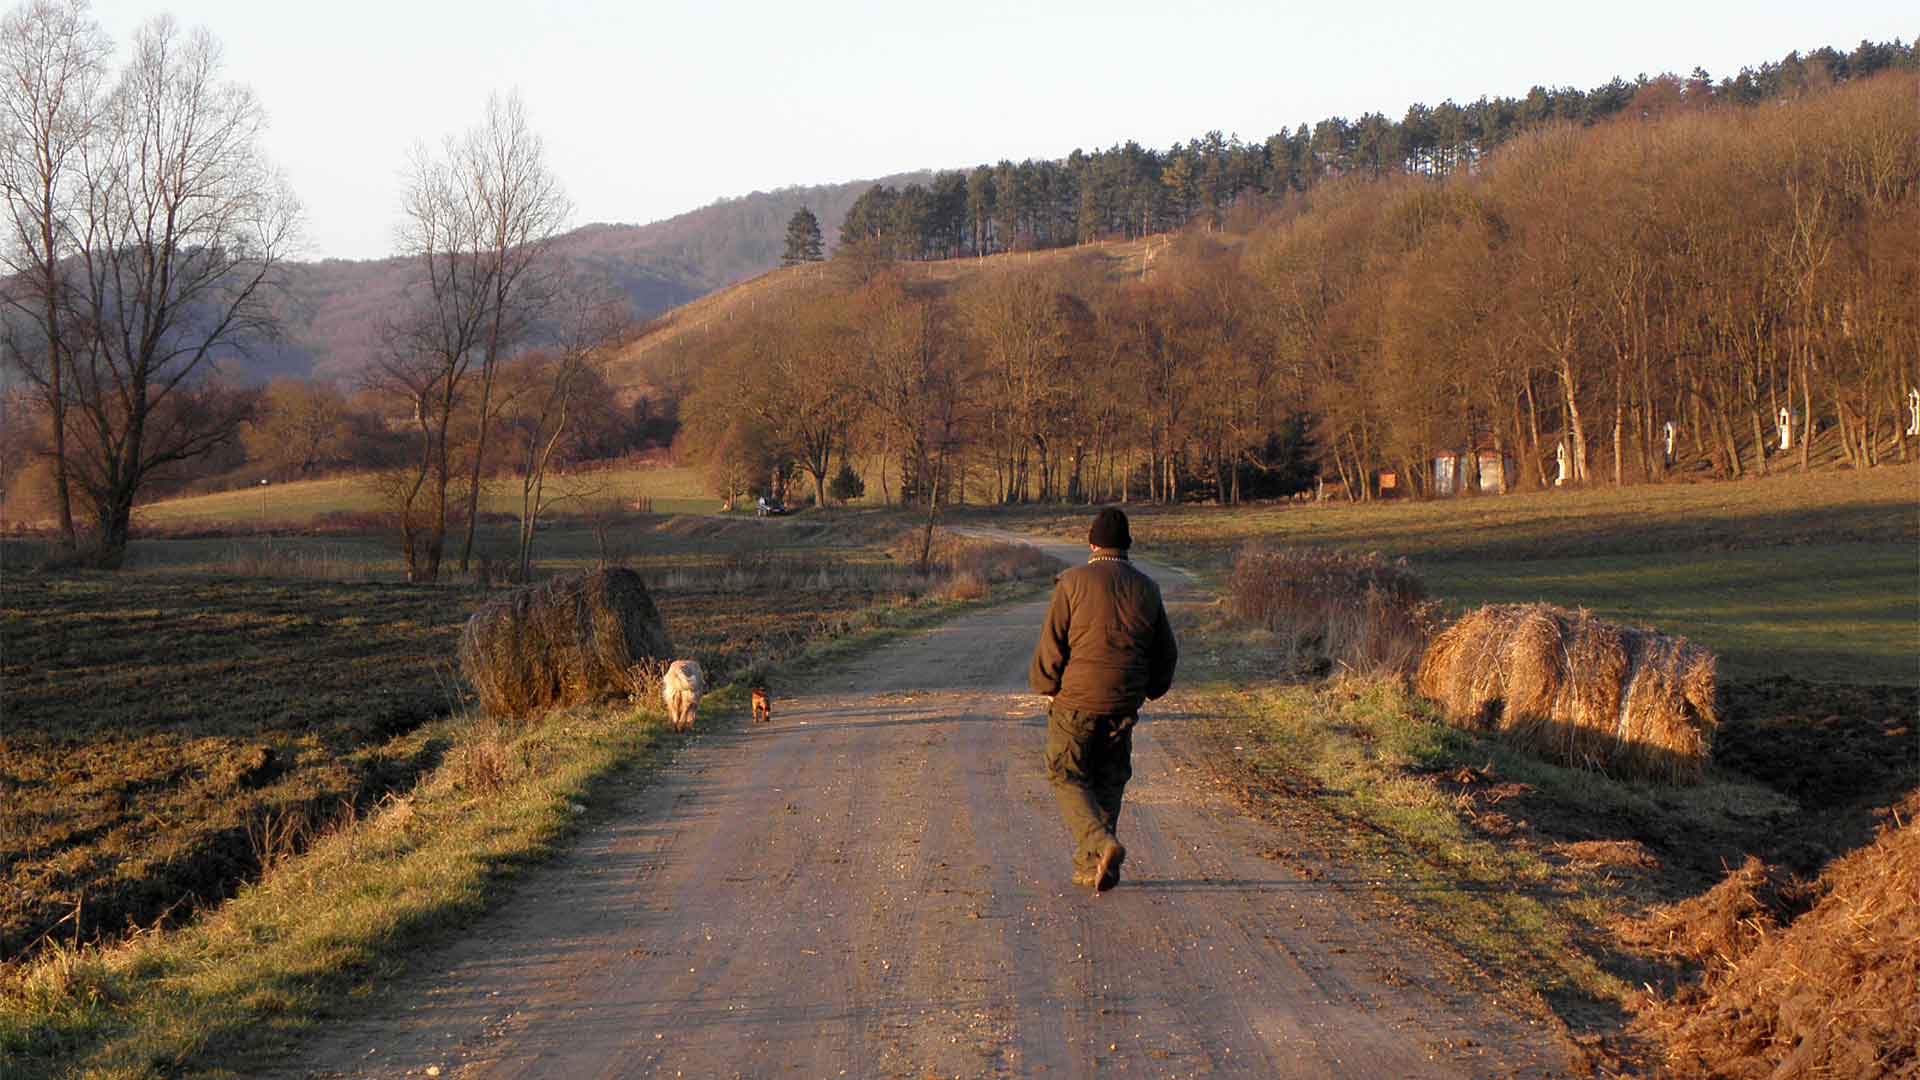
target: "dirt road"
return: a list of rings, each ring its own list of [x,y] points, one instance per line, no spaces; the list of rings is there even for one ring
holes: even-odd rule
[[[649,786],[581,837],[572,853],[535,875],[469,938],[430,960],[428,976],[402,994],[388,1017],[331,1029],[292,1075],[532,1077],[695,1076],[1080,1076],[1119,1069],[1142,1076],[1473,1076],[1560,1073],[1565,1062],[1546,1034],[1435,977],[1432,960],[1393,929],[1362,921],[1348,883],[1303,879],[1258,854],[1286,841],[1239,812],[1193,762],[1176,697],[1145,713],[1120,833],[1130,849],[1123,885],[1099,897],[1068,885],[1070,846],[1040,767],[1045,713],[1023,684],[1044,601],[974,615],[897,643],[777,696],[772,725],[704,734]],[[1184,580],[1170,569],[1143,563],[1177,602]]]

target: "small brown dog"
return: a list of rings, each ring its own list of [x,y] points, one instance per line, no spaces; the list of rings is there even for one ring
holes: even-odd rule
[[[772,713],[769,694],[766,688],[762,686],[751,687],[751,698],[754,723],[763,723],[770,722]]]

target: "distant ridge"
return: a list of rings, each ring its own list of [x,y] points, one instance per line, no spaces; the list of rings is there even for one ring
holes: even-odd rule
[[[828,239],[835,237],[850,206],[876,183],[894,186],[929,181],[931,170],[835,184],[793,186],[722,199],[705,207],[650,224],[589,223],[557,237],[553,247],[566,277],[609,282],[629,298],[636,319],[642,320],[779,266],[788,218],[803,205],[817,216]],[[372,260],[329,259],[289,264],[283,341],[256,351],[250,371],[263,379],[283,375],[323,378],[351,384],[381,347],[381,331],[400,311],[400,298],[413,276],[405,258]]]

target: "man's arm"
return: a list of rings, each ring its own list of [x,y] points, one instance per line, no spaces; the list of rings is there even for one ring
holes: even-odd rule
[[[1151,700],[1156,700],[1164,695],[1170,688],[1177,663],[1178,649],[1163,603],[1157,612],[1149,654],[1149,675],[1146,697]]]
[[[1061,678],[1068,660],[1068,631],[1071,613],[1064,588],[1057,585],[1029,669],[1029,686],[1035,693],[1051,697],[1059,692]]]

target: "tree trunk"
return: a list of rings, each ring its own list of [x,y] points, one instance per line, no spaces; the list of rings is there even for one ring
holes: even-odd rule
[[[1875,395],[1868,393],[1866,397],[1866,411],[1863,420],[1863,450],[1868,468],[1876,468],[1880,462],[1878,433],[1879,415],[1878,411],[1879,401]]]
[[[1729,465],[1730,478],[1737,480],[1743,478],[1744,470],[1732,420],[1728,407],[1717,402],[1713,409],[1716,430],[1720,433]]]
[[[1624,486],[1624,448],[1626,405],[1624,363],[1615,369],[1616,396],[1613,435],[1613,482],[1616,487]]]
[[[1572,478],[1576,483],[1584,485],[1588,479],[1588,451],[1583,419],[1579,408],[1577,386],[1572,369],[1571,357],[1563,356],[1560,361],[1560,379],[1564,396],[1572,466]]]
[[[489,355],[483,363],[482,392],[479,407],[479,424],[467,501],[467,517],[459,567],[461,574],[469,571],[478,515],[477,508],[489,427],[491,390],[496,376],[496,360]]]
[[[450,385],[442,399],[438,434],[433,450],[433,474],[434,494],[430,529],[424,547],[424,564],[422,578],[427,583],[437,582],[444,553],[447,524],[447,496],[451,481],[451,464],[448,440],[453,399],[452,389]]]
[[[1803,474],[1810,472],[1810,452],[1813,430],[1813,415],[1811,401],[1810,356],[1803,356],[1800,367],[1800,375],[1803,411],[1800,450],[1800,466]]]
[[[99,535],[94,565],[95,569],[117,569],[122,565],[126,550],[130,542],[130,533],[133,487],[122,479],[107,492],[97,513]]]
[[[938,493],[939,479],[937,473],[932,479],[930,487],[929,509],[918,566],[919,573],[926,574],[929,569],[932,539],[938,515],[939,507]]]
[[[54,476],[61,534],[66,547],[71,550],[78,547],[78,531],[72,512],[71,486],[68,473],[66,439],[66,406],[62,375],[63,362],[60,353],[59,311],[57,282],[50,266],[45,297],[49,356],[49,395],[50,417],[54,442]],[[45,218],[43,229],[46,251],[53,252],[51,218]]]
[[[1530,453],[1540,488],[1545,489],[1552,487],[1547,475],[1544,456],[1542,452],[1537,407],[1532,378],[1530,374],[1523,381],[1525,391],[1526,415],[1530,444]]]

